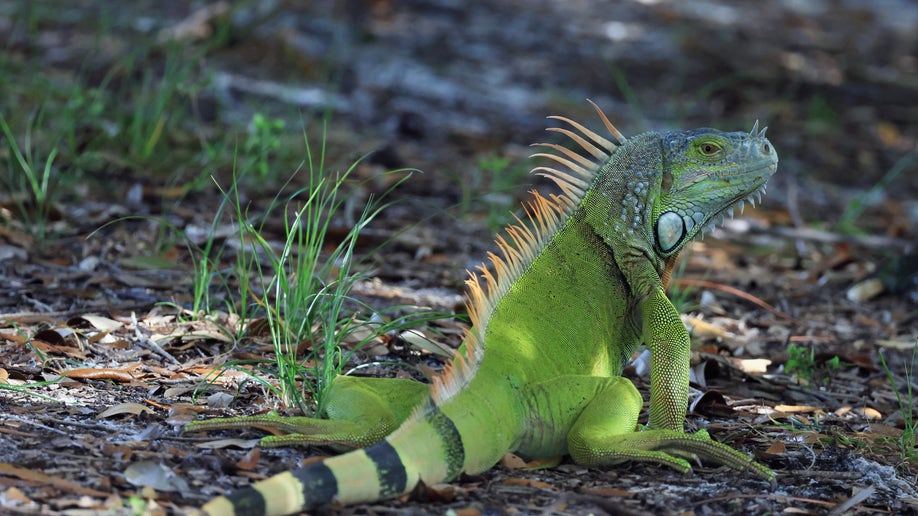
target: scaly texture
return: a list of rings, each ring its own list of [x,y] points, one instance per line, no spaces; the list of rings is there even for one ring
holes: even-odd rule
[[[676,256],[688,241],[763,192],[767,179],[776,171],[777,155],[762,131],[726,133],[711,129],[664,133],[648,132],[626,140],[596,107],[609,136],[603,136],[566,117],[551,117],[566,125],[548,130],[568,136],[579,152],[556,144],[539,144],[552,164],[533,170],[554,179],[562,193],[546,197],[534,192],[523,217],[497,237],[498,254],[489,254],[490,268],[483,266],[468,279],[468,309],[473,323],[452,363],[429,387],[405,380],[339,377],[330,389],[326,419],[259,416],[192,422],[186,431],[247,427],[272,427],[290,434],[263,438],[263,445],[329,445],[354,451],[281,474],[230,495],[214,499],[202,509],[209,514],[285,514],[324,506],[378,500],[408,493],[421,482],[432,484],[487,470],[510,450],[532,461],[569,454],[577,463],[606,467],[626,461],[654,462],[687,473],[695,456],[772,481],[774,473],[744,455],[713,440],[704,431],[686,435],[683,428],[688,393],[689,335],[664,291]],[[619,375],[627,361],[642,342],[651,351],[651,398],[648,425],[636,432],[642,399],[632,383]]]

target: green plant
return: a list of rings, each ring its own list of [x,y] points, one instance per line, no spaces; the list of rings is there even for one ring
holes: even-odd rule
[[[11,159],[3,179],[3,185],[17,207],[23,219],[24,227],[34,238],[37,245],[41,246],[47,235],[52,210],[55,181],[53,163],[57,153],[57,148],[52,148],[45,157],[40,157],[33,146],[32,137],[34,117],[30,118],[25,130],[23,149],[19,147],[16,138],[4,117],[0,114],[0,124]]]
[[[899,443],[902,460],[918,461],[918,450],[916,446],[918,442],[918,421],[916,417],[915,398],[913,390],[914,367],[918,353],[918,338],[914,344],[910,364],[904,366],[905,371],[905,393],[900,393],[900,389],[894,374],[888,366],[881,349],[879,354],[882,366],[886,374],[896,398],[904,424],[904,428]]]
[[[39,387],[53,385],[63,380],[63,376],[54,380],[48,381],[35,382],[24,385],[13,385],[6,383],[0,382],[0,390],[4,390],[13,391],[18,393],[36,397],[45,401],[57,402],[61,402],[60,400],[32,391],[35,387]]]
[[[801,346],[791,343],[787,348],[788,356],[784,369],[787,374],[795,375],[799,378],[807,382],[811,380],[816,369],[815,358],[815,350],[811,347]]]
[[[346,199],[345,183],[361,160],[355,161],[345,172],[333,173],[326,170],[324,134],[318,153],[314,153],[308,137],[304,132],[306,185],[285,198],[278,193],[257,224],[251,221],[246,208],[241,205],[235,185],[229,191],[233,192],[241,246],[248,256],[237,263],[237,274],[244,289],[258,293],[258,303],[263,309],[275,351],[282,399],[306,412],[304,393],[297,387],[300,378],[311,372],[316,383],[311,389],[320,411],[324,406],[326,390],[347,361],[347,357],[340,344],[362,325],[345,314],[345,306],[354,283],[362,277],[359,268],[361,261],[356,255],[355,250],[359,233],[387,206],[380,201],[388,191],[378,199],[371,199],[341,240],[327,251],[329,227],[338,217]],[[263,226],[268,217],[280,218],[284,224],[283,240],[277,249],[266,236]],[[298,352],[305,343],[318,353],[301,363]],[[393,188],[408,178],[407,174],[393,183]]]
[[[838,115],[836,111],[825,97],[820,95],[815,95],[810,100],[808,108],[808,116],[806,122],[806,127],[807,131],[813,134],[823,134],[838,126]]]
[[[899,159],[884,175],[879,181],[868,190],[849,201],[837,224],[838,231],[847,234],[859,234],[864,233],[857,227],[856,222],[862,217],[863,213],[873,200],[887,197],[884,193],[892,182],[906,171],[918,167],[918,151],[913,151]]]
[[[511,158],[493,152],[479,157],[470,174],[464,174],[454,179],[461,193],[458,205],[459,217],[467,217],[473,210],[473,203],[480,201],[486,207],[486,227],[493,232],[498,231],[513,220],[512,210],[516,204],[513,192],[528,174],[528,169],[525,165],[513,166]]]
[[[850,365],[837,356],[832,357],[821,362],[817,362],[814,348],[791,343],[788,347],[788,357],[784,367],[785,373],[794,375],[804,383],[819,382],[826,384],[842,370]]]
[[[281,148],[280,134],[285,130],[286,125],[283,119],[269,118],[261,113],[255,113],[252,117],[248,131],[248,135],[244,145],[244,154],[250,163],[249,164],[255,171],[261,179],[267,178],[271,169],[270,157]]]

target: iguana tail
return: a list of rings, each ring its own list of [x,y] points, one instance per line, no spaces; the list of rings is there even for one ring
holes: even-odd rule
[[[504,439],[493,436],[498,419],[505,425],[507,420],[498,416],[508,412],[494,409],[492,400],[470,400],[463,394],[449,400],[437,401],[429,397],[404,424],[384,440],[366,448],[356,450],[274,476],[226,496],[213,499],[202,508],[207,515],[280,515],[315,509],[332,503],[344,505],[393,498],[412,491],[422,481],[427,485],[453,480],[463,471],[478,472],[488,469],[509,449],[513,436],[504,434]],[[463,415],[461,420],[450,416],[459,414]],[[463,428],[456,427],[460,420]]]

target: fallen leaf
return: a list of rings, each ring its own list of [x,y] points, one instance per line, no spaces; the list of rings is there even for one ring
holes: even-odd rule
[[[518,469],[522,469],[526,467],[526,461],[520,457],[510,452],[504,454],[500,461],[501,466],[511,470]]]
[[[61,375],[73,379],[113,380],[120,382],[129,382],[134,381],[135,377],[132,371],[136,370],[136,364],[128,368],[79,368],[63,371],[62,370]]]
[[[907,336],[902,339],[885,339],[877,340],[876,344],[882,347],[897,350],[910,350],[918,346],[918,339],[912,336]]]
[[[100,497],[107,497],[109,493],[89,488],[84,487],[76,483],[58,477],[50,476],[32,469],[20,468],[7,463],[0,463],[0,474],[10,476],[37,483],[51,485],[59,489],[82,495]]]
[[[162,463],[151,461],[140,461],[130,465],[124,472],[125,479],[130,483],[135,486],[154,489],[158,491],[171,492],[185,492],[189,491],[189,487],[186,481]]]
[[[83,327],[87,324],[92,327],[99,330],[111,332],[121,328],[123,325],[121,322],[101,316],[90,314],[87,314],[72,318],[67,321],[68,326],[77,327]]]
[[[787,450],[786,445],[781,441],[774,441],[769,447],[769,448],[762,453],[766,455],[772,456],[776,456],[783,455]]]
[[[526,478],[513,477],[507,479],[502,482],[503,485],[514,486],[531,487],[554,491],[557,489],[550,484],[545,482]]]
[[[446,345],[429,338],[425,334],[418,330],[414,329],[410,329],[400,333],[398,337],[405,342],[416,348],[421,349],[440,356],[448,357],[452,357],[455,353],[453,349]]]
[[[710,390],[705,392],[700,396],[694,399],[689,408],[690,413],[702,415],[710,417],[721,417],[733,415],[733,409],[728,406],[724,397],[719,391]]]
[[[230,439],[222,439],[198,443],[196,446],[200,448],[217,449],[232,447],[243,449],[247,449],[252,448],[258,445],[261,439],[244,439],[232,438]]]
[[[255,446],[250,449],[235,465],[237,469],[245,471],[254,471],[259,464],[261,447]]]
[[[98,415],[97,418],[106,418],[118,415],[129,414],[136,416],[145,412],[151,414],[155,413],[151,409],[142,404],[130,402],[121,403],[107,409]]]
[[[2,493],[3,506],[18,505],[26,505],[32,503],[32,500],[27,497],[21,490],[14,486],[12,486]]]
[[[459,490],[456,485],[445,483],[438,483],[426,487],[425,492],[425,499],[438,502],[450,502],[454,500]]]
[[[805,405],[776,405],[774,408],[775,411],[786,413],[810,413],[819,412],[823,410],[818,407],[811,406]]]

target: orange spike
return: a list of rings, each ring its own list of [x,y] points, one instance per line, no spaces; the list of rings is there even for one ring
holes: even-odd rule
[[[466,306],[473,327],[464,331],[464,354],[456,353],[455,358],[433,382],[432,394],[436,403],[443,402],[462,390],[474,376],[483,355],[488,321],[494,309],[516,280],[527,268],[583,198],[598,172],[614,150],[626,140],[595,104],[589,101],[597,111],[605,127],[615,141],[610,141],[569,118],[558,116],[548,117],[567,123],[580,133],[564,128],[551,127],[547,130],[566,135],[594,159],[557,144],[536,144],[558,153],[537,153],[536,156],[545,157],[566,168],[566,171],[544,166],[535,167],[531,172],[550,178],[561,190],[561,194],[550,194],[546,197],[533,190],[531,199],[524,203],[525,216],[513,215],[515,222],[507,226],[502,234],[495,238],[498,253],[487,252],[490,268],[483,264],[468,272]]]
[[[590,99],[586,100],[591,104],[598,114],[607,129],[614,138],[615,140],[615,144],[620,146],[625,140],[625,137],[613,126],[604,113],[595,102]]]
[[[608,159],[609,154],[574,132],[567,129],[551,127],[546,129],[548,131],[557,132],[565,135],[569,137],[577,143],[585,150],[598,159]]]
[[[595,163],[581,155],[567,148],[557,144],[549,143],[538,143],[531,146],[540,146],[549,148],[562,153],[572,159],[576,160],[580,165],[589,169],[595,165]],[[548,154],[537,154],[540,156],[545,156]]]

